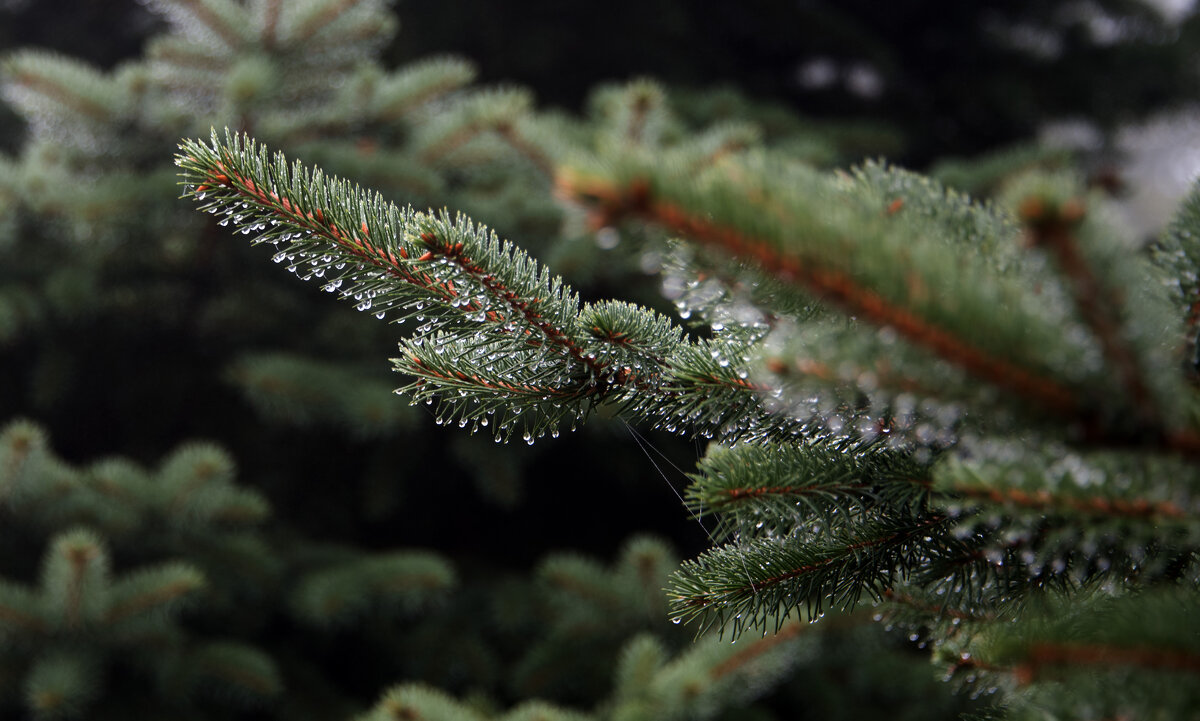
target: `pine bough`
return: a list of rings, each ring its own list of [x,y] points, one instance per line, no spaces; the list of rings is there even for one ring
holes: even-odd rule
[[[507,439],[554,436],[607,405],[627,420],[715,439],[687,494],[693,513],[716,518],[716,547],[677,570],[668,590],[673,618],[732,633],[778,630],[785,619],[873,603],[878,619],[907,626],[954,678],[981,690],[1008,688],[1012,717],[1047,712],[1069,717],[1113,716],[1155,707],[1187,713],[1196,703],[1200,648],[1197,548],[1200,544],[1195,309],[1200,288],[1200,195],[1194,194],[1151,258],[1119,237],[1101,202],[1066,176],[1033,176],[1011,185],[1008,210],[973,202],[916,175],[871,162],[850,173],[827,174],[752,151],[713,153],[704,141],[659,153],[622,146],[576,157],[556,170],[556,191],[600,228],[638,222],[689,242],[674,244],[664,283],[690,328],[648,309],[618,301],[588,303],[522,251],[466,217],[401,208],[349,183],[285,160],[245,136],[214,133],[209,142],[185,141],[177,158],[187,196],[258,243],[275,247],[274,262],[384,320],[415,325],[393,362],[412,381],[400,391],[435,409],[438,420]],[[1096,671],[1124,674],[1133,684],[1114,695]]]

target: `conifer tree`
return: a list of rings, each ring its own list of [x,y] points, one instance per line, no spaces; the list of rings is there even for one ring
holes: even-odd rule
[[[1122,236],[1104,201],[1068,173],[1033,173],[1010,182],[996,203],[980,204],[913,173],[870,162],[849,173],[823,173],[783,156],[713,146],[704,135],[665,148],[655,130],[654,104],[635,102],[622,132],[636,142],[581,148],[563,156],[555,181],[561,196],[582,207],[598,230],[636,224],[676,238],[664,283],[692,330],[653,310],[619,301],[587,302],[516,246],[465,216],[401,207],[230,131],[183,143],[178,157],[187,196],[274,248],[276,262],[384,320],[415,323],[392,363],[411,380],[402,393],[434,408],[438,420],[506,439],[552,437],[600,412],[615,412],[634,422],[714,439],[688,491],[690,511],[716,520],[713,548],[678,568],[668,588],[673,618],[737,636],[779,633],[789,619],[868,607],[930,644],[949,678],[981,692],[1003,691],[1010,717],[1186,716],[1194,710],[1196,658],[1196,428],[1191,307],[1195,300],[1194,195],[1151,257]]]
[[[520,505],[526,472],[546,446],[512,448],[458,438],[448,445],[390,395],[393,384],[369,359],[391,344],[392,328],[357,319],[290,282],[180,203],[169,151],[179,137],[230,124],[400,197],[472,210],[543,251],[581,287],[632,287],[649,259],[605,249],[577,224],[564,231],[552,184],[553,157],[573,145],[600,147],[637,141],[642,131],[674,144],[695,124],[668,113],[661,90],[648,82],[599,89],[586,119],[534,111],[524,90],[471,88],[469,64],[444,58],[389,71],[374,56],[395,25],[381,3],[180,1],[151,3],[170,23],[142,57],[107,72],[44,50],[22,50],[5,57],[3,96],[29,125],[18,155],[0,159],[0,410],[12,420],[0,440],[2,620],[0,714],[38,717],[351,718],[388,684],[405,682],[379,703],[412,699],[486,717],[636,718],[731,717],[803,664],[830,674],[840,669],[806,651],[837,636],[799,625],[774,638],[731,646],[714,637],[693,648],[690,629],[668,623],[661,589],[676,556],[662,541],[635,540],[613,564],[566,552],[551,554],[533,575],[479,569],[479,560],[439,549],[422,524],[423,468],[451,466],[448,496],[461,504],[463,474],[477,483],[485,513]],[[844,631],[882,663],[868,673],[899,698],[926,696],[930,689],[895,643],[850,624]],[[821,163],[842,158],[816,127],[797,123],[767,129],[766,137]],[[750,124],[729,123],[705,135],[711,152],[761,142]],[[90,615],[77,624],[60,598],[67,568],[93,574],[78,598]],[[602,430],[591,436],[595,457],[617,460],[618,434]],[[819,676],[792,693],[829,687]],[[61,559],[87,558],[87,569]]]
[[[37,718],[97,717],[202,711],[221,718],[240,709],[254,711],[275,703],[285,686],[280,664],[297,664],[247,641],[282,612],[314,630],[345,623],[370,614],[409,614],[434,602],[456,583],[453,567],[433,554],[411,551],[369,554],[310,542],[285,554],[261,527],[270,510],[260,493],[233,484],[234,467],[227,453],[212,444],[192,443],[178,449],[151,470],[125,458],[110,458],[77,468],[55,455],[42,428],[17,420],[0,432],[0,496],[5,500],[5,545],[37,550],[45,542],[36,589],[14,579],[0,579],[0,652],[7,682],[0,688],[0,708],[22,707]],[[28,560],[5,565],[6,574],[28,575]],[[179,624],[179,612],[187,611],[187,625]]]
[[[1105,203],[1071,175],[1071,159],[1039,149],[938,171],[946,182],[995,199],[984,204],[879,162],[838,173],[820,170],[897,144],[886,128],[808,122],[719,93],[671,102],[648,80],[598,88],[583,119],[537,110],[522,89],[473,89],[469,64],[445,58],[389,70],[376,57],[396,26],[382,1],[163,0],[150,3],[170,24],[143,57],[108,72],[34,49],[6,58],[3,95],[30,125],[29,141],[0,165],[0,410],[43,420],[72,452],[59,459],[37,425],[17,420],[1,435],[0,712],[49,717],[184,717],[570,719],[944,717],[978,694],[1012,717],[1187,716],[1194,673],[1193,407],[1194,197],[1155,249],[1155,263],[1108,218]],[[714,547],[681,567],[668,543],[637,536],[611,562],[565,551],[546,555],[531,577],[484,567],[472,554],[399,548],[397,537],[431,548],[463,527],[428,510],[449,508],[494,532],[498,508],[517,508],[536,458],[570,442],[492,444],[486,437],[535,439],[577,426],[594,455],[570,459],[572,485],[614,496],[629,466],[599,416],[711,440],[676,519],[700,518]],[[190,195],[276,248],[278,262],[368,312],[359,317],[294,283],[181,202],[168,155],[180,136],[210,138],[181,152]],[[396,383],[373,362],[399,339],[408,396],[440,420],[478,432],[441,435],[389,394]],[[420,210],[430,205],[464,211],[548,262],[545,267],[463,216]],[[470,505],[455,467],[473,478],[492,505]],[[638,284],[644,270],[662,271],[666,304]],[[241,132],[325,171],[286,165]],[[559,503],[554,515],[585,520],[577,503]],[[333,173],[384,193],[382,198],[330,179]],[[622,502],[622,516],[644,503],[645,490]],[[559,500],[563,484],[551,482],[535,495]],[[215,437],[226,450],[180,439]],[[120,447],[129,459],[92,461]]]

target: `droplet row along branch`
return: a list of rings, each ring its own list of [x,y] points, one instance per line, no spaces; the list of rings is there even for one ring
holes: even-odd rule
[[[510,289],[499,279],[465,254],[463,244],[459,242],[451,244],[440,239],[432,233],[427,232],[419,236],[429,249],[430,257],[437,255],[447,259],[492,295],[520,315],[528,326],[537,328],[551,344],[563,349],[575,360],[587,367],[596,379],[602,377],[608,372],[606,365],[586,355],[569,335],[552,323],[534,308],[542,300],[537,298],[525,299]],[[488,311],[489,319],[496,320],[494,312]],[[470,305],[467,310],[475,310]]]
[[[456,265],[492,295],[520,315],[530,327],[537,328],[550,343],[563,349],[574,359],[588,367],[595,377],[602,377],[606,371],[604,364],[586,356],[572,339],[533,308],[540,299],[524,299],[509,289],[497,278],[468,257],[461,242],[453,243],[440,239],[431,232],[422,233],[420,239],[428,249],[424,255],[411,260],[406,249],[388,250],[371,242],[369,225],[364,219],[358,232],[349,232],[327,217],[321,208],[306,209],[298,202],[274,190],[268,191],[247,174],[233,170],[237,165],[236,158],[227,151],[222,153],[223,160],[207,173],[205,182],[197,187],[197,193],[207,192],[210,186],[220,186],[250,200],[287,223],[336,245],[349,254],[358,262],[382,270],[392,277],[419,287],[447,303],[457,298],[458,292],[452,281],[440,282],[427,273],[409,270],[413,262],[428,262],[440,256]],[[480,308],[473,300],[462,306],[466,312],[478,312]],[[494,311],[487,311],[488,320],[496,321],[497,317]]]
[[[275,189],[278,185],[273,178],[262,178],[256,183],[251,170],[243,169],[237,155],[226,148],[220,148],[220,159],[211,166],[191,155],[187,159],[203,166],[202,181],[195,189],[201,195],[217,187],[238,196],[230,201],[248,201],[289,226],[334,245],[350,256],[356,263],[379,270],[393,278],[420,288],[441,302],[451,306],[460,293],[453,280],[442,281],[421,270],[419,265],[440,259],[453,265],[486,293],[506,306],[521,320],[530,345],[549,344],[589,370],[591,392],[582,395],[604,395],[624,385],[647,390],[644,380],[626,368],[615,368],[583,351],[578,342],[536,308],[543,299],[522,297],[482,264],[471,257],[461,241],[455,242],[427,230],[418,236],[425,253],[413,259],[405,248],[388,249],[373,242],[370,224],[364,219],[356,232],[347,231],[320,208],[306,208],[303,202]],[[484,378],[456,372],[452,376],[433,368],[414,355],[409,355],[411,369],[428,378],[459,384],[469,384],[482,390],[535,397],[578,397],[580,389],[553,389]],[[479,313],[498,326],[503,321],[499,312],[483,309],[474,299],[461,304],[464,313]],[[743,390],[755,390],[753,385],[743,381],[738,386]],[[728,385],[726,379],[711,378],[712,382]],[[543,338],[533,338],[535,332]]]
[[[703,492],[704,503],[716,510],[723,510],[738,503],[763,498],[775,497],[800,496],[814,493],[819,494],[831,492],[840,493],[862,492],[864,496],[879,486],[870,483],[856,482],[831,485],[810,484],[805,485],[740,487],[708,489]],[[908,478],[890,481],[894,483],[905,483],[920,487],[928,488],[931,484],[929,480],[918,478]]]
[[[502,393],[512,396],[520,396],[532,399],[547,398],[565,399],[579,396],[575,390],[511,382],[500,379],[487,379],[478,375],[456,370],[441,371],[432,367],[416,355],[409,355],[407,363],[427,378],[435,378],[448,385],[469,387],[485,390],[491,393]],[[596,389],[601,389],[597,384]]]
[[[861,483],[840,484],[833,488],[827,485],[781,486],[769,486],[739,487],[707,490],[704,494],[704,502],[715,510],[724,510],[741,502],[768,497],[780,496],[785,497],[827,492],[831,491],[844,492],[871,489],[872,484]]]
[[[748,236],[735,228],[722,226],[690,213],[680,206],[654,197],[647,181],[632,181],[625,188],[597,179],[586,179],[568,172],[559,174],[557,185],[560,193],[573,200],[595,205],[600,222],[608,224],[624,216],[638,217],[663,226],[686,237],[756,261],[762,268],[786,281],[800,284],[881,326],[889,326],[908,338],[993,384],[1013,390],[1062,416],[1073,417],[1081,408],[1073,391],[1052,380],[985,352],[918,316],[908,309],[894,305],[878,293],[860,284],[846,273],[822,267],[812,260],[791,255],[762,240]]]
[[[333,244],[349,254],[359,263],[380,269],[393,277],[421,288],[443,300],[449,300],[456,296],[453,288],[439,283],[427,273],[412,273],[403,261],[408,260],[408,253],[403,247],[394,252],[380,248],[369,242],[369,227],[365,220],[360,227],[361,234],[348,232],[326,217],[322,208],[305,209],[298,203],[274,190],[266,191],[250,177],[230,168],[236,167],[236,159],[227,152],[222,152],[223,162],[217,162],[215,168],[207,169],[205,181],[196,187],[197,195],[207,192],[213,187],[221,187],[251,201],[288,224]],[[189,157],[195,163],[197,158]]]
[[[420,289],[430,300],[450,306],[458,305],[464,314],[481,314],[501,332],[512,333],[499,309],[486,309],[476,300],[463,298],[453,279],[441,279],[421,267],[437,260],[453,265],[466,281],[509,309],[511,317],[518,318],[530,345],[548,344],[588,370],[587,387],[545,392],[540,395],[558,397],[605,396],[622,388],[643,396],[647,394],[667,399],[718,388],[753,394],[765,388],[748,380],[680,368],[671,373],[667,359],[654,359],[664,372],[666,383],[655,382],[627,367],[617,367],[584,351],[578,340],[540,311],[541,298],[527,298],[512,289],[482,261],[472,257],[465,244],[426,227],[408,246],[393,247],[373,241],[383,230],[372,227],[372,213],[361,213],[360,227],[352,231],[334,217],[333,209],[307,206],[314,204],[308,197],[325,197],[317,192],[289,198],[287,173],[284,159],[278,155],[275,167],[265,161],[265,150],[258,164],[249,163],[242,154],[214,139],[214,146],[179,157],[198,198],[218,187],[224,196],[218,201],[225,204],[248,203],[253,207],[250,216],[269,216],[271,220],[296,230],[316,242],[333,245],[348,261]],[[432,380],[467,385],[486,391],[524,395],[532,388],[513,383],[509,388],[485,378],[447,374],[447,369],[435,368],[410,353],[410,373]],[[228,205],[221,213],[235,214]]]

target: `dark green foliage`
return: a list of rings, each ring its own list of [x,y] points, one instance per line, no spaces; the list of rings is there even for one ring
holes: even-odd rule
[[[691,492],[695,514],[717,513],[719,545],[680,567],[669,585],[672,617],[740,635],[747,630],[780,633],[794,614],[811,620],[866,604],[907,607],[908,622],[934,627],[933,643],[959,645],[957,624],[1037,623],[1036,604],[1046,595],[1100,588],[1111,598],[1169,587],[1195,606],[1197,536],[1189,473],[1200,443],[1186,411],[1195,392],[1169,359],[1184,332],[1162,288],[1162,270],[1119,239],[1103,198],[1086,194],[1069,174],[1030,173],[1006,185],[1001,206],[985,207],[909,173],[870,163],[848,176],[821,174],[787,159],[767,159],[752,150],[707,159],[686,141],[665,150],[655,88],[640,82],[629,87],[630,115],[617,106],[615,135],[573,158],[555,181],[562,193],[590,209],[593,227],[640,220],[741,259],[749,273],[793,286],[829,307],[817,311],[789,302],[790,316],[772,313],[770,296],[740,293],[732,284],[699,301],[681,293],[680,308],[707,321],[711,339],[692,338],[652,311],[621,302],[583,307],[563,282],[465,217],[431,216],[391,206],[234,135],[184,143],[178,158],[187,195],[267,243],[305,280],[337,270],[331,288],[381,316],[419,317],[415,335],[402,341],[397,369],[418,379],[406,392],[435,406],[439,421],[492,430],[501,441],[520,423],[527,442],[611,404],[626,417],[720,439]],[[1000,666],[1025,685],[1041,678],[1040,649],[1025,649],[1026,663],[1008,659]],[[1139,668],[1146,657],[1101,641],[1102,657]],[[807,328],[839,340],[814,359]],[[1014,686],[1014,708],[1038,696]],[[1049,642],[1067,664],[1087,663]],[[812,377],[804,388],[788,380],[795,373]],[[1186,653],[1167,667],[1190,669]]]
[[[367,615],[407,619],[441,598],[454,582],[454,571],[443,559],[426,552],[367,553],[349,549],[322,549],[296,543],[264,532],[269,506],[259,493],[233,483],[234,468],[227,454],[208,444],[182,446],[152,470],[120,458],[105,459],[82,468],[66,463],[53,453],[41,428],[18,420],[0,432],[0,484],[5,502],[5,540],[23,546],[38,538],[47,543],[39,571],[27,562],[10,563],[11,576],[0,580],[0,658],[24,683],[24,707],[41,718],[133,713],[135,699],[111,692],[138,678],[153,691],[136,695],[147,708],[179,711],[200,698],[221,716],[238,707],[258,708],[276,703],[286,685],[279,667],[286,661],[260,647],[263,630],[289,612],[304,625],[321,630]],[[22,703],[13,687],[0,702],[6,710]]]
[[[36,563],[55,534],[86,523],[112,555],[113,579],[148,584],[179,567],[202,573],[204,587],[151,613],[155,648],[80,644],[40,662],[23,646],[4,656],[4,713],[40,709],[20,685],[27,677],[63,714],[96,718],[133,716],[347,718],[365,709],[387,687],[407,678],[438,686],[493,715],[533,719],[569,705],[600,717],[623,714],[611,677],[623,647],[635,636],[653,634],[666,655],[655,687],[636,702],[660,717],[731,714],[784,679],[793,662],[785,647],[738,672],[737,658],[757,659],[756,645],[712,643],[692,654],[690,631],[667,623],[662,588],[677,556],[662,542],[638,541],[614,569],[582,555],[550,559],[532,581],[487,566],[514,563],[508,542],[591,545],[584,529],[601,528],[612,538],[660,518],[652,505],[678,506],[647,495],[646,462],[625,458],[624,428],[588,430],[596,448],[572,458],[595,469],[551,494],[536,481],[555,454],[545,447],[512,449],[436,432],[390,393],[396,383],[371,359],[394,343],[396,327],[370,323],[295,287],[182,207],[168,153],[178,136],[232,123],[405,200],[474,210],[529,243],[579,280],[579,347],[626,377],[634,364],[659,364],[668,318],[624,303],[591,302],[605,285],[653,298],[642,270],[653,262],[595,242],[577,214],[565,217],[549,183],[559,158],[581,147],[610,148],[628,141],[640,97],[652,98],[665,141],[687,143],[699,161],[758,142],[754,127],[726,122],[694,142],[671,113],[663,91],[649,82],[602,91],[606,111],[590,121],[535,111],[525,90],[472,90],[470,64],[446,57],[389,71],[372,62],[371,48],[392,26],[376,3],[359,3],[348,20],[326,23],[315,58],[331,73],[296,60],[304,22],[294,5],[163,2],[173,21],[144,58],[107,72],[39,50],[9,56],[4,94],[30,120],[30,138],[16,157],[0,160],[3,343],[4,413],[33,415],[50,426],[69,463],[52,453],[36,426],[11,426],[36,441],[1,487],[24,504],[7,525],[3,566],[13,604],[40,607]],[[732,374],[702,343],[691,349],[678,384],[708,387],[712,412],[718,414]],[[549,508],[610,507],[629,494],[646,510],[544,526]],[[329,203],[330,215],[357,229],[363,220]],[[590,503],[597,477],[606,482],[606,504]],[[186,437],[215,437],[228,452],[206,443],[176,444]],[[342,59],[321,54],[341,42],[354,50]],[[734,681],[719,685],[706,673],[723,667]],[[370,43],[349,40],[371,16],[384,21],[363,26]],[[446,554],[404,548],[413,543],[453,549]],[[340,3],[317,3],[309,11],[337,13]],[[472,481],[490,501],[476,504],[468,491]],[[496,262],[512,263],[516,252],[496,248]],[[548,277],[530,263],[532,285]],[[453,221],[430,212],[433,229]],[[588,596],[588,577],[605,593]]]
[[[105,460],[85,469],[75,469],[55,457],[38,427],[19,421],[9,425],[0,437],[9,526],[17,519],[40,534],[74,524],[86,524],[95,530],[78,527],[48,537],[37,590],[13,581],[2,581],[3,657],[26,674],[24,705],[38,717],[79,717],[98,707],[117,710],[127,702],[104,693],[104,679],[130,673],[156,678],[156,692],[181,704],[198,689],[213,682],[262,700],[280,691],[275,664],[257,649],[225,641],[229,654],[216,653],[218,646],[193,639],[178,621],[182,604],[193,606],[211,592],[214,601],[238,585],[231,565],[214,566],[214,560],[249,541],[264,564],[268,550],[238,529],[254,525],[265,516],[266,506],[259,495],[231,485],[229,459],[215,447],[183,447],[151,474],[121,459]],[[111,538],[125,564],[136,563],[136,570],[114,568],[113,553],[104,537]],[[164,657],[154,652],[167,638],[175,641]],[[238,667],[247,663],[257,666],[254,675]],[[149,544],[153,552],[138,552],[139,544]],[[9,697],[0,702],[9,707],[19,700]]]
[[[902,148],[890,126],[805,120],[729,91],[674,93],[647,79],[598,87],[583,118],[541,110],[524,88],[472,88],[472,64],[446,56],[389,69],[376,60],[397,26],[381,1],[163,0],[149,4],[168,24],[143,57],[106,71],[47,51],[18,51],[5,59],[4,97],[28,122],[29,140],[0,164],[0,413],[37,418],[53,429],[59,457],[38,425],[17,420],[1,436],[0,712],[49,717],[583,719],[950,717],[979,696],[1016,719],[1046,711],[1060,718],[1188,712],[1195,650],[1167,634],[1196,612],[1195,388],[1182,345],[1194,344],[1190,204],[1148,258],[1065,154],[1036,147],[937,170],[941,183],[878,161],[834,171],[868,151]],[[233,229],[275,246],[275,262],[369,314],[352,314],[227,237]],[[707,448],[657,441],[631,460],[625,422],[710,441]],[[700,457],[681,509],[651,473]],[[617,537],[675,518],[690,561],[659,539],[635,535],[609,562]],[[188,211],[168,156],[182,136],[183,193],[223,218],[216,224]],[[435,428],[425,417],[501,440],[580,433],[528,447]],[[1003,38],[1011,16],[1002,12],[989,31]],[[1150,36],[1161,26],[1130,9]],[[647,279],[661,271],[663,300]],[[406,380],[385,373],[387,355]]]

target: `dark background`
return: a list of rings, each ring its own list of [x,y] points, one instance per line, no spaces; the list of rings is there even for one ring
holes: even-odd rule
[[[1107,0],[1092,3],[1030,0],[981,0],[976,2],[759,0],[734,3],[667,0],[610,0],[604,3],[468,0],[412,0],[395,3],[402,26],[386,58],[394,64],[435,54],[456,54],[476,61],[483,83],[506,82],[532,87],[541,103],[577,110],[595,83],[648,75],[681,87],[734,86],[757,98],[776,100],[809,117],[873,119],[897,127],[908,141],[900,161],[919,168],[944,155],[970,155],[1032,136],[1046,119],[1083,116],[1106,128],[1200,96],[1194,52],[1198,30],[1195,17],[1164,24],[1148,6],[1133,0]],[[135,0],[0,1],[0,48],[30,45],[52,48],[108,66],[139,53],[144,39],[160,29],[160,21]],[[848,79],[855,68],[869,68],[879,81],[877,95],[855,94]],[[802,68],[816,59],[835,70],[833,78],[818,87],[801,82]]]

